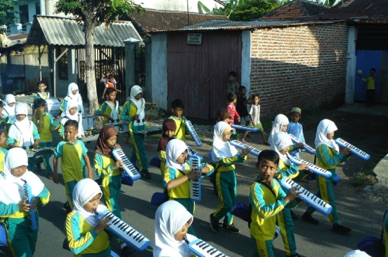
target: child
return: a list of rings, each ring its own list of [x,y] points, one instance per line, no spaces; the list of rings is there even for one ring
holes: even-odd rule
[[[324,118],[318,125],[316,133],[315,141],[317,164],[318,166],[331,172],[333,174],[329,179],[321,176],[317,176],[318,192],[316,195],[332,206],[332,211],[328,216],[332,225],[333,223],[332,231],[339,234],[345,235],[349,233],[352,229],[339,224],[339,220],[336,208],[335,198],[333,188],[333,178],[336,174],[335,168],[338,164],[347,160],[350,155],[350,150],[346,148],[339,149],[338,145],[333,138],[337,127],[333,121]],[[316,210],[310,206],[303,215],[302,220],[313,224],[317,224],[320,222],[313,218],[311,214]]]
[[[231,124],[238,123],[241,121],[241,118],[239,114],[236,109],[237,96],[235,94],[231,93],[229,93],[227,97],[228,103],[227,109],[230,115],[228,124],[233,125]]]
[[[287,133],[293,135],[301,141],[301,142],[305,143],[304,133],[303,132],[303,128],[302,124],[299,123],[299,121],[301,117],[301,109],[297,107],[293,107],[290,114],[290,119],[291,121],[288,125],[287,129]],[[290,153],[292,157],[298,157],[299,159],[299,154],[300,150],[293,150],[295,151],[291,151]]]
[[[41,98],[45,100],[49,99],[50,97],[50,93],[45,91],[47,88],[47,86],[45,82],[41,81],[39,81],[38,83],[37,81],[37,85],[38,91],[36,95],[35,94],[35,99]]]
[[[102,80],[102,81],[105,85],[101,100],[102,99],[104,99],[105,94],[106,96],[106,91],[109,89],[113,89],[120,94],[121,90],[117,89],[117,83],[113,74],[109,74],[106,79]]]
[[[3,114],[4,119],[7,119],[7,123],[13,124],[16,120],[15,111],[16,101],[15,96],[11,94],[7,94],[5,98],[6,105],[4,107],[2,112]]]
[[[276,133],[281,132],[285,132],[287,131],[287,127],[289,123],[289,122],[288,118],[284,115],[282,114],[278,114],[272,123],[272,127],[271,132],[268,138],[268,142],[271,146],[273,143],[273,137]]]
[[[18,146],[30,150],[30,148],[38,149],[40,144],[40,136],[38,130],[36,126],[33,122],[28,120],[28,108],[27,104],[23,103],[17,103],[15,112],[16,116],[16,122],[12,124],[9,130],[8,135],[7,144],[10,148]],[[35,171],[35,158],[31,156],[28,160],[28,169],[31,171]]]
[[[374,104],[375,86],[375,76],[376,70],[375,68],[371,68],[370,71],[370,76],[365,78],[362,77],[361,74],[357,73],[359,77],[360,77],[362,81],[367,83],[367,106],[373,106]]]
[[[174,121],[176,125],[175,138],[180,139],[184,141],[186,141],[186,119],[183,115],[184,107],[184,105],[181,99],[176,99],[172,101],[171,106],[172,115],[168,118],[173,120],[175,120]]]
[[[173,200],[169,200],[158,207],[155,214],[155,245],[153,251],[153,256],[156,257],[172,256],[177,257],[190,257],[193,255],[185,241],[191,241],[197,238],[195,236],[188,234],[188,229],[191,225],[193,221],[193,215],[189,212],[178,202]]]
[[[73,101],[68,101],[65,112],[63,114],[61,121],[61,125],[59,129],[59,133],[63,139],[64,137],[65,139],[64,129],[64,125],[68,120],[72,120],[77,121],[78,125],[78,132],[77,137],[79,138],[84,137],[85,132],[84,131],[82,121],[82,116],[78,111],[78,106],[77,102]]]
[[[53,180],[55,183],[59,183],[58,174],[58,158],[62,158],[61,159],[62,174],[65,186],[65,190],[68,201],[69,208],[73,209],[72,197],[71,199],[72,193],[77,182],[86,177],[93,178],[93,176],[89,158],[87,154],[87,149],[82,141],[76,139],[76,135],[78,134],[78,122],[73,120],[69,120],[64,124],[65,131],[64,133],[65,137],[64,141],[59,142],[54,153],[54,158],[53,163],[54,169]],[[87,175],[85,169],[85,168],[87,168]]]
[[[227,92],[228,94],[232,93],[237,95],[238,94],[240,85],[237,81],[237,73],[235,71],[231,71],[228,73],[228,77]]]
[[[159,141],[157,149],[158,153],[159,151],[160,168],[162,176],[164,179],[164,175],[166,160],[166,148],[169,141],[175,138],[176,123],[171,119],[167,119],[163,122],[162,129],[162,136]]]
[[[5,226],[8,232],[8,245],[13,253],[13,256],[20,257],[32,257],[35,251],[39,229],[33,231],[29,226],[30,213],[31,207],[35,213],[36,224],[39,224],[38,220],[39,216],[38,211],[38,207],[45,205],[49,202],[50,197],[50,193],[39,178],[33,173],[27,169],[28,159],[26,151],[18,146],[9,150],[4,161],[4,168],[3,172],[0,176],[0,219],[5,222]],[[34,199],[32,205],[28,204],[24,191],[25,182],[31,187],[31,192]]]
[[[37,128],[40,138],[40,147],[53,147],[53,141],[52,130],[57,130],[60,125],[55,122],[51,114],[47,112],[45,112],[46,102],[43,98],[38,98],[34,101],[33,105],[35,109],[35,113],[32,119]],[[37,160],[37,166],[39,172],[41,163],[43,161],[46,169],[46,174],[48,178],[52,179],[52,174],[53,172],[49,160],[52,154],[45,154],[42,161],[41,158]]]
[[[2,146],[6,144],[6,131],[4,127],[2,128],[0,128],[0,175],[3,171],[3,165],[5,157],[8,151],[8,150],[2,147]]]
[[[201,173],[195,171],[193,166],[190,162],[186,163],[188,159],[188,151],[186,143],[179,139],[173,139],[167,144],[166,151],[166,164],[164,178],[164,187],[168,194],[170,200],[175,200],[182,204],[192,215],[194,213],[195,205],[194,201],[190,197],[190,179],[196,179],[200,178],[201,174],[209,174],[213,172],[213,167],[205,163],[201,163]],[[196,235],[193,227],[189,227],[189,233]]]
[[[225,108],[220,108],[216,114],[215,120],[217,124],[219,121],[223,121],[228,123],[231,116],[227,109]]]
[[[290,137],[287,133],[283,132],[279,132],[274,135],[273,139],[274,143],[271,147],[271,150],[273,150],[278,154],[280,159],[278,163],[278,173],[274,176],[278,179],[287,178],[291,179],[296,178],[299,174],[299,170],[307,170],[307,164],[301,164],[297,166],[289,161],[287,157],[288,151],[293,145],[292,141]],[[278,213],[277,220],[277,224],[280,228],[280,231],[284,246],[286,255],[288,257],[297,257],[301,256],[296,252],[296,242],[294,232],[293,214],[291,208],[296,206],[298,203],[294,201],[289,203],[288,203],[282,211]],[[287,193],[288,193],[288,190],[283,190]]]
[[[221,203],[218,207],[215,212],[210,214],[210,226],[213,231],[218,232],[219,230],[219,219],[224,218],[222,226],[225,230],[236,233],[240,231],[233,223],[233,216],[230,211],[236,203],[237,193],[237,183],[235,165],[237,163],[241,163],[246,161],[248,153],[250,152],[248,148],[243,150],[240,154],[235,147],[230,144],[229,140],[233,132],[232,128],[225,122],[221,121],[216,124],[214,129],[213,146],[211,153],[212,161],[216,163],[216,185],[219,199]]]
[[[79,88],[77,84],[75,83],[70,83],[68,87],[68,91],[67,95],[62,102],[60,106],[60,110],[62,111],[62,116],[64,116],[67,109],[67,105],[69,101],[73,101],[77,103],[78,111],[82,115],[84,114],[84,110],[82,97],[79,93]]]
[[[267,140],[267,135],[264,130],[264,129],[260,120],[260,96],[256,94],[253,94],[251,98],[251,102],[252,104],[250,109],[249,114],[251,118],[252,124],[253,126],[259,128],[259,132],[262,138],[263,142],[263,144],[268,145],[269,145],[268,141]]]
[[[242,121],[243,119],[245,123],[245,126],[249,126],[251,124],[251,120],[247,108],[248,101],[246,97],[246,89],[244,86],[240,86],[239,88],[239,92],[237,98],[236,108],[237,112],[241,117]],[[242,142],[246,143],[245,139],[249,132],[245,130],[241,139]]]
[[[148,170],[148,159],[146,151],[144,145],[144,134],[138,133],[136,132],[140,131],[145,130],[146,126],[145,121],[145,105],[155,105],[155,103],[150,103],[146,102],[142,96],[143,92],[141,87],[137,85],[133,85],[130,90],[130,96],[128,101],[124,104],[123,111],[120,116],[121,120],[129,122],[129,133],[131,141],[133,145],[133,149],[132,153],[130,157],[130,161],[135,165],[138,160],[139,162],[141,172],[141,176],[146,179],[150,179],[151,178],[150,174]]]
[[[106,123],[111,121],[112,122],[118,122],[119,120],[119,111],[120,113],[119,103],[116,99],[117,93],[116,89],[112,88],[107,88],[105,92],[106,101],[101,105],[100,109],[98,109],[95,113],[96,116],[100,116],[104,117],[104,118],[103,122]]]
[[[253,256],[268,257],[274,257],[273,246],[273,240],[276,229],[276,224],[277,214],[281,212],[288,203],[295,199],[297,195],[295,187],[293,188],[286,194],[282,189],[279,183],[276,179],[273,179],[278,170],[279,156],[275,151],[269,150],[264,150],[259,154],[256,166],[259,172],[259,174],[255,182],[250,186],[249,201],[252,209],[251,213],[250,232],[251,236],[255,241],[255,252]]]
[[[105,229],[110,226],[110,219],[104,216],[99,220],[95,212],[100,203],[100,199],[102,195],[100,187],[94,180],[87,178],[81,180],[75,185],[72,197],[74,204],[74,210],[67,215],[66,222],[66,228],[67,242],[68,240],[70,250],[77,256],[87,256],[110,257],[111,255],[110,243],[108,234]]]

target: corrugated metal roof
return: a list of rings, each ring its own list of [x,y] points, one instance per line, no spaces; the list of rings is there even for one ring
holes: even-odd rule
[[[27,45],[48,45],[71,46],[77,47],[86,45],[83,31],[83,23],[74,19],[61,17],[47,16],[36,16],[32,25],[27,41]],[[122,42],[130,37],[142,41],[142,39],[130,21],[119,21],[110,24],[107,26],[103,24],[95,28],[95,46],[118,47],[123,47],[126,45]]]

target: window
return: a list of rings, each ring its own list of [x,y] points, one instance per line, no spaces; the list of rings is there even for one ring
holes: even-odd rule
[[[28,9],[28,5],[20,5],[19,8],[19,12],[20,22],[21,24],[25,24],[25,23],[29,22],[29,16]]]

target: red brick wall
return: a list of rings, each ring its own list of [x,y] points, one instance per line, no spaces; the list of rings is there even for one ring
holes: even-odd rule
[[[347,24],[337,23],[336,24],[312,25],[279,28],[261,29],[252,32],[251,45],[251,94],[258,93],[261,97],[262,114],[270,119],[279,113],[288,113],[294,105],[303,109],[316,107],[322,105],[344,100],[347,56]]]

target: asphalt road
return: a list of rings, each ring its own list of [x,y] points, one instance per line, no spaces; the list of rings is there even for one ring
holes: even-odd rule
[[[295,230],[298,252],[304,256],[325,257],[339,257],[356,247],[357,242],[366,235],[374,235],[379,236],[381,225],[382,215],[386,206],[369,201],[363,197],[349,186],[349,182],[344,178],[335,188],[340,219],[353,230],[347,237],[333,233],[327,217],[317,213],[313,216],[320,220],[320,225],[311,225],[300,220],[295,220]],[[202,183],[202,201],[197,204],[193,225],[199,237],[230,256],[251,256],[252,246],[247,223],[235,217],[235,223],[241,232],[236,234],[224,231],[216,233],[209,228],[209,214],[215,210],[219,203],[218,199],[214,194],[209,179],[204,179]],[[120,200],[123,220],[148,237],[152,242],[149,248],[142,252],[137,252],[132,256],[152,256],[152,245],[154,241],[154,215],[156,208],[150,205],[151,196],[155,192],[161,192],[161,178],[160,171],[154,167],[150,167],[151,180],[137,180],[132,188],[123,184]],[[62,244],[65,237],[65,221],[66,213],[62,206],[66,200],[63,185],[54,183],[42,176],[41,178],[51,193],[51,202],[40,210],[40,226],[37,247],[35,257],[57,257],[72,256],[71,252],[62,249]],[[247,162],[238,166],[238,200],[246,203],[250,185],[258,173],[254,169],[255,158],[251,156]],[[150,158],[157,155],[156,151],[157,137],[147,137],[145,142]],[[281,238],[277,238],[274,243],[276,256],[285,256]],[[206,158],[210,149],[209,141],[205,142],[201,148],[195,148]],[[119,142],[124,148],[125,152],[129,155],[131,147],[125,143],[125,137],[120,137]],[[315,181],[302,185],[314,192],[316,191]],[[305,206],[301,205],[293,211],[301,216],[305,210]],[[94,141],[87,144],[91,158],[94,145]],[[256,148],[263,149],[268,148],[264,145],[253,144]],[[304,159],[312,161],[312,157],[303,153]],[[258,136],[249,139],[259,141]],[[338,171],[341,175],[341,166]],[[193,142],[188,143],[194,146]]]

